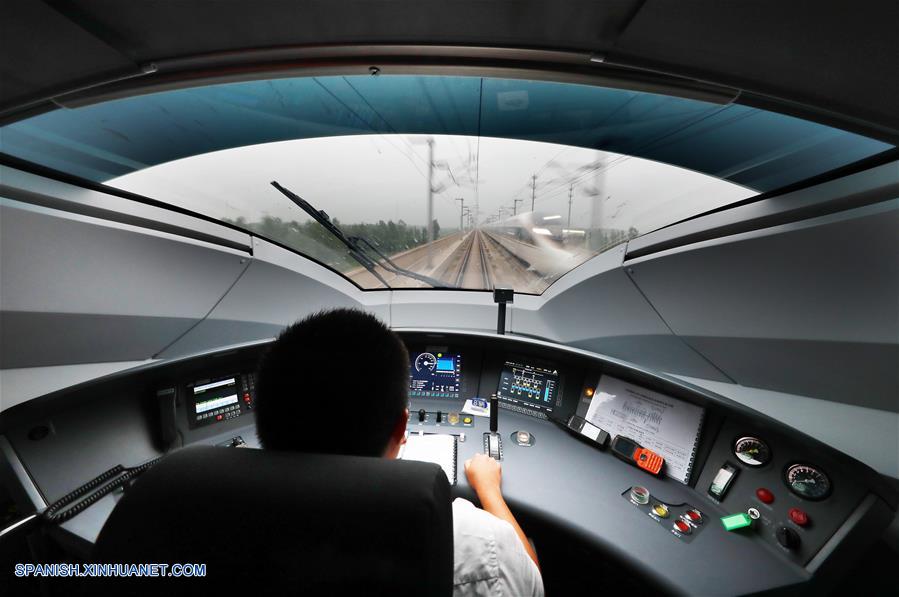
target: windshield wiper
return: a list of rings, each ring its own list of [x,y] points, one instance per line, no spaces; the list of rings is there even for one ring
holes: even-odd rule
[[[308,202],[280,184],[276,181],[271,181],[273,186],[309,215],[349,249],[349,254],[388,288],[392,288],[387,282],[376,270],[377,266],[396,275],[408,277],[428,284],[435,288],[448,288],[446,284],[437,279],[410,271],[398,266],[376,248],[366,239],[359,237],[348,237],[339,227],[335,225],[324,211],[318,210]],[[383,260],[372,259],[360,246],[359,241],[363,242]]]
[[[417,273],[399,266],[388,257],[381,252],[372,242],[363,237],[350,237],[350,240],[356,243],[363,243],[373,252],[378,256],[377,263],[384,269],[398,275],[402,275],[408,277],[427,283],[434,288],[442,289],[459,288],[438,279],[422,274]]]

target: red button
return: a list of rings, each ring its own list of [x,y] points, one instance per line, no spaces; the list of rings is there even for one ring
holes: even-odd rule
[[[690,520],[695,523],[702,523],[702,516],[699,511],[694,509],[695,510],[690,510],[685,513]]]
[[[250,399],[250,395],[249,393],[245,393],[243,397],[245,398],[243,399],[248,401]]]
[[[758,499],[762,502],[766,504],[770,504],[775,500],[773,493],[769,490],[765,488],[758,488],[756,491],[756,495]]]
[[[216,418],[217,421],[221,421],[223,419],[222,415],[217,415]]]
[[[691,533],[691,527],[685,522],[681,520],[677,520],[674,524],[675,529],[684,534],[688,534]]]
[[[807,514],[803,511],[797,508],[791,508],[788,512],[790,519],[796,524],[800,526],[806,526],[809,522],[809,518]]]

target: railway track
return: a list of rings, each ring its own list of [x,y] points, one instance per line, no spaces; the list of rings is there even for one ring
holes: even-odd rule
[[[468,289],[492,289],[496,287],[508,287],[520,292],[529,292],[540,293],[547,285],[540,274],[528,268],[527,264],[497,241],[490,233],[482,230],[476,230],[469,233],[446,262],[443,272],[443,279],[452,282],[456,287]]]
[[[463,234],[458,233],[440,239],[431,245],[430,251],[433,256],[433,265],[428,265],[429,246],[423,245],[390,258],[398,265],[443,281],[449,287],[468,289],[490,290],[496,287],[508,287],[520,292],[541,292],[545,286],[540,274],[529,269],[527,264],[496,240],[489,232],[476,229]],[[384,270],[380,272],[391,287],[428,288],[427,284],[410,278],[396,275]],[[358,268],[348,274],[350,278],[366,287],[379,285],[376,280],[366,269]]]
[[[491,289],[493,285],[491,268],[486,249],[484,245],[485,241],[480,230],[473,230],[460,247],[463,256],[454,281],[456,287],[463,288],[476,288]]]

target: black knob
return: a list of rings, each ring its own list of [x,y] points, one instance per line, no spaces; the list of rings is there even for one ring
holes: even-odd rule
[[[441,423],[442,421],[443,415],[442,411],[437,411],[436,416],[436,421],[437,423]]]
[[[785,526],[781,526],[776,531],[775,535],[778,542],[784,548],[791,550],[798,548],[801,542],[801,538],[797,532],[790,528]]]
[[[420,409],[418,412],[418,418],[419,422],[424,422],[426,416],[426,412],[425,409]]]

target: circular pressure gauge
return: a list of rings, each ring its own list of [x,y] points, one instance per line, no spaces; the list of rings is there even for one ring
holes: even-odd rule
[[[770,459],[771,455],[770,449],[765,442],[755,437],[741,437],[734,443],[734,454],[743,464],[752,467],[759,467],[768,463]]]
[[[826,474],[816,467],[810,465],[800,464],[794,464],[787,468],[785,475],[785,482],[793,493],[803,498],[810,500],[821,500],[827,497],[831,492],[832,487],[830,480]]]

